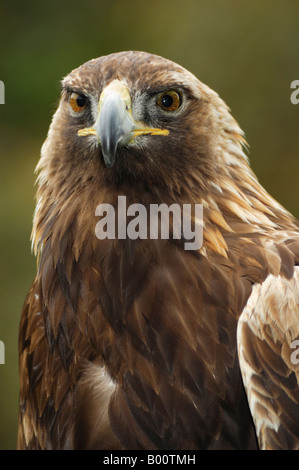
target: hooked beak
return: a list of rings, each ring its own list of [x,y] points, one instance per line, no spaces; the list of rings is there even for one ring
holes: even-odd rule
[[[127,86],[122,82],[118,80],[114,80],[102,91],[98,106],[98,115],[94,127],[81,129],[77,132],[79,136],[95,135],[102,148],[102,152],[105,163],[108,168],[112,167],[115,161],[117,148],[126,145],[135,139],[135,137],[142,135],[168,135],[169,131],[165,129],[151,128],[140,122],[135,122],[132,114],[131,97]]]

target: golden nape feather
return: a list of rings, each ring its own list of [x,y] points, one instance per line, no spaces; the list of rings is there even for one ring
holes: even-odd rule
[[[299,294],[298,287],[299,235],[298,222],[262,188],[249,166],[244,150],[244,135],[219,96],[181,66],[155,55],[132,51],[117,53],[91,60],[71,72],[62,82],[61,98],[38,162],[38,189],[32,236],[33,246],[38,259],[37,274],[25,301],[19,330],[20,398],[18,449],[134,449],[159,450],[232,449],[299,449],[299,377],[294,346],[299,339]]]

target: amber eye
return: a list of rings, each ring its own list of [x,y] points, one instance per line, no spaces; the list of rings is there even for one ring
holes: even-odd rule
[[[87,103],[87,97],[81,94],[75,93],[77,92],[72,92],[69,100],[71,106],[74,112],[78,112],[82,110],[86,107]]]
[[[174,111],[178,109],[181,105],[181,97],[179,93],[173,90],[172,90],[165,92],[159,96],[157,100],[157,104],[163,109],[167,111]]]

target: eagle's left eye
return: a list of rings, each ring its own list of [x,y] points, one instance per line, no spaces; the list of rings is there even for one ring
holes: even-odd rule
[[[157,100],[157,104],[163,109],[167,111],[174,111],[178,109],[181,105],[181,98],[180,94],[176,91],[175,90],[172,90],[165,92],[160,95]]]
[[[85,95],[74,92],[72,92],[69,99],[70,104],[74,112],[78,112],[81,111],[86,107],[87,103],[87,98]]]

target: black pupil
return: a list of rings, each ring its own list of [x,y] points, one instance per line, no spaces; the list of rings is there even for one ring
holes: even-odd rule
[[[77,98],[76,102],[79,107],[83,107],[86,103],[86,97],[83,95],[79,95]]]
[[[162,98],[161,102],[163,107],[167,108],[171,107],[173,103],[173,99],[171,95],[167,94],[165,94]]]

